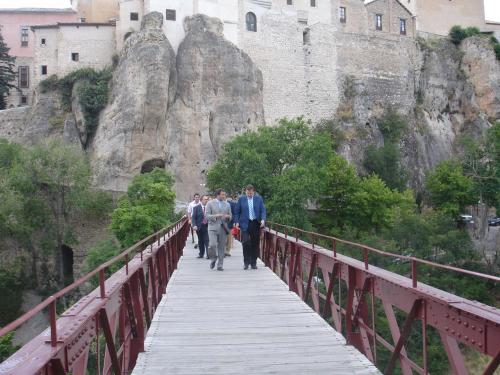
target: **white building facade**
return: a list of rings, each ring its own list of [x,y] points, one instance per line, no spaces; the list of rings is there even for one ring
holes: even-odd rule
[[[33,82],[35,87],[43,80],[52,75],[62,77],[73,71],[83,68],[92,68],[98,70],[111,65],[113,56],[116,52],[115,31],[115,25],[108,23],[59,23],[55,25],[32,26],[36,45],[33,66]]]

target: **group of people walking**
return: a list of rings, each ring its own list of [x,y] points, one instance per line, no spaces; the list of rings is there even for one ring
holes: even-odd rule
[[[205,253],[210,261],[210,268],[213,270],[217,264],[217,270],[223,271],[224,258],[231,255],[232,239],[232,231],[236,228],[241,231],[241,240],[243,248],[244,262],[244,269],[257,269],[257,260],[259,252],[260,229],[265,226],[266,210],[262,198],[255,191],[253,185],[248,185],[241,196],[234,196],[228,199],[227,194],[223,189],[216,189],[214,199],[209,199],[208,195],[195,194],[194,201],[189,204],[187,213],[192,229],[196,232],[198,239],[199,258],[204,258]]]

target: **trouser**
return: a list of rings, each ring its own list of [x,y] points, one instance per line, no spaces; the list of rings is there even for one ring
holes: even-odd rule
[[[259,255],[260,226],[259,220],[253,220],[249,222],[247,230],[241,232],[241,237],[243,248],[244,261],[244,265],[256,266],[256,262]]]
[[[227,235],[227,239],[226,243],[225,254],[230,254],[232,248],[233,242],[233,238],[232,234],[228,234],[230,235]]]
[[[205,255],[205,250],[208,256],[209,237],[208,230],[208,225],[206,224],[202,224],[200,228],[196,231],[198,238],[199,256],[202,257]]]
[[[194,232],[193,227],[191,224],[190,230],[191,228],[191,233],[192,241],[193,245],[195,242],[195,233],[194,235],[195,231]]]
[[[213,261],[218,259],[217,267],[222,269],[223,265],[225,248],[227,239],[226,240],[227,235],[222,226],[215,230],[209,230],[209,243],[208,252],[209,258]]]

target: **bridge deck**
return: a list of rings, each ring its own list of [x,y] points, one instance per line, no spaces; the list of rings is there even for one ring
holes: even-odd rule
[[[231,257],[226,258],[223,272],[209,270],[209,260],[196,258],[197,252],[189,240],[178,268],[174,274],[156,312],[145,343],[145,352],[139,355],[133,374],[176,374],[180,375],[241,374],[379,374],[378,370],[364,356],[351,346],[346,346],[344,338],[303,302],[270,270],[261,263],[258,270],[243,270],[241,244],[235,241]]]

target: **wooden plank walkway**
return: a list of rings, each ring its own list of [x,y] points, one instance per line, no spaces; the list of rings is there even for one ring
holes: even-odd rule
[[[364,356],[351,346],[346,346],[344,338],[332,328],[294,293],[269,269],[259,262],[259,270],[243,270],[241,243],[235,241],[232,256],[225,259],[223,272],[208,269],[210,260],[195,258],[198,254],[189,238],[185,251],[156,312],[145,342],[145,352],[140,354],[133,375],[158,374],[194,375],[308,374],[379,374],[378,370]]]

